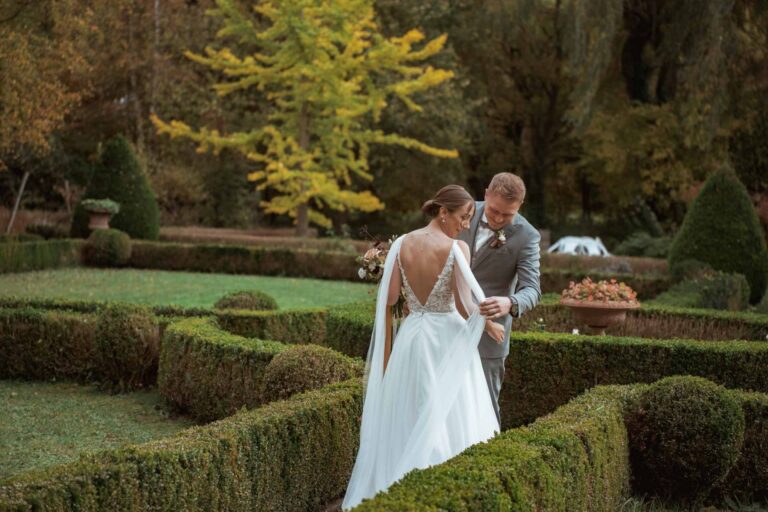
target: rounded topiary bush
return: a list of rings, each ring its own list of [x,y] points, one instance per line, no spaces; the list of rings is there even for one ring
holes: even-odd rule
[[[159,234],[159,211],[157,201],[148,180],[137,159],[129,142],[124,137],[116,137],[106,143],[100,162],[94,170],[83,199],[110,199],[120,204],[120,211],[110,219],[110,226],[125,232],[134,239],[157,239]],[[82,204],[78,204],[74,214],[71,229],[71,236],[85,238],[89,233],[89,215]]]
[[[681,502],[696,503],[705,498],[711,488],[725,477],[738,459],[743,442],[745,425],[744,413],[740,405],[727,389],[704,378],[687,376],[675,376],[660,380],[641,393],[627,415],[631,461],[636,490]]]
[[[353,377],[362,375],[363,367],[363,362],[344,355],[331,349],[315,345],[294,345],[274,357],[265,369],[263,398],[265,402],[285,399],[295,394],[322,387],[332,383],[346,380]]]
[[[100,380],[116,391],[126,391],[156,384],[160,336],[158,322],[149,309],[145,307],[128,305],[108,305],[99,312],[96,328],[97,358],[97,370]]]
[[[129,236],[125,233],[116,229],[98,229],[93,231],[82,248],[82,255],[84,263],[95,266],[122,266],[128,263],[131,255],[131,241]]]
[[[258,290],[246,290],[229,293],[224,296],[215,303],[215,308],[222,309],[266,310],[278,310],[278,305],[275,299],[271,296]]]
[[[732,171],[724,170],[715,174],[707,181],[687,212],[683,224],[672,245],[669,258],[670,268],[674,269],[677,264],[693,259],[709,264],[713,269],[727,273],[742,274],[746,277],[750,287],[750,303],[757,303],[764,294],[768,280],[768,251],[758,217],[745,188]]]

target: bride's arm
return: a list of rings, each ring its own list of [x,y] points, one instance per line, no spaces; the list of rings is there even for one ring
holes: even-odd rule
[[[387,303],[388,306],[391,306],[397,303],[400,296],[400,293],[402,280],[400,271],[399,266],[396,265],[392,270],[392,274],[389,285]]]
[[[463,285],[459,283],[460,279],[461,273],[458,267],[458,262],[454,262],[454,277],[452,285],[456,308],[461,315],[466,319],[470,316],[469,308],[465,306],[462,300],[462,294],[466,297],[472,295],[468,290],[461,292],[458,287]],[[458,245],[464,256],[467,261],[470,261],[470,257],[469,246],[463,241],[459,239]],[[467,284],[462,282],[465,287]]]

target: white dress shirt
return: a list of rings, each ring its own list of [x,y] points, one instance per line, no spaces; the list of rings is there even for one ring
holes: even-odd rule
[[[484,246],[484,244],[490,243],[491,238],[495,235],[494,231],[483,225],[479,223],[475,241],[475,246],[474,253],[476,254],[479,252],[480,248]],[[481,220],[487,224],[488,220],[484,211]]]

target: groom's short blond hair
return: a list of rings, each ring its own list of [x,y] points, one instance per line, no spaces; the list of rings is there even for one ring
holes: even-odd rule
[[[526,189],[524,182],[519,176],[509,172],[503,172],[495,175],[492,179],[488,187],[488,191],[499,195],[508,200],[522,203],[525,197]]]

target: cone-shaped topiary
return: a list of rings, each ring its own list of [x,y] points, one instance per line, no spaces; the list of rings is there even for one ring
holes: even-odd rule
[[[750,286],[750,303],[757,303],[764,294],[768,280],[768,253],[759,220],[745,188],[732,171],[726,168],[710,177],[688,210],[682,226],[671,247],[669,261],[671,269],[686,260],[697,260],[708,264],[716,270],[728,273],[739,273],[745,276]]]
[[[159,211],[156,199],[146,175],[141,168],[129,142],[124,137],[115,137],[106,143],[100,162],[94,170],[91,180],[82,199],[110,199],[120,204],[120,211],[110,219],[110,227],[123,231],[135,239],[157,239],[159,232]],[[88,227],[89,215],[79,203],[74,213],[71,231],[71,236],[85,238],[91,233]]]

